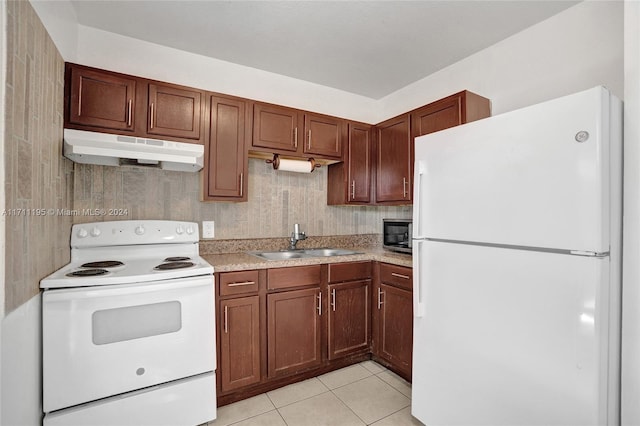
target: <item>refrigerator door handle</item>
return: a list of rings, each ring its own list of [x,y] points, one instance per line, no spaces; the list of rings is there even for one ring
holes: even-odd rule
[[[424,283],[422,278],[421,269],[422,260],[421,257],[421,251],[422,245],[426,240],[421,239],[419,240],[414,240],[413,265],[413,273],[414,275],[413,280],[414,284],[413,295],[413,304],[414,316],[419,318],[423,317],[425,308],[424,303]]]
[[[415,164],[415,169],[414,174],[415,178],[414,185],[414,195],[413,199],[414,203],[413,223],[417,224],[416,228],[413,231],[413,238],[417,239],[424,238],[422,234],[422,228],[421,224],[425,218],[422,217],[421,204],[422,180],[423,175],[425,175],[427,170],[425,161],[418,160]]]

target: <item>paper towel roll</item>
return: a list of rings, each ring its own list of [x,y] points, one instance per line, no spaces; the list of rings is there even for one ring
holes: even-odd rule
[[[304,160],[282,159],[275,153],[273,160],[267,160],[267,163],[271,163],[275,170],[288,171],[302,173],[311,173],[315,168],[320,166],[316,164],[314,159]]]

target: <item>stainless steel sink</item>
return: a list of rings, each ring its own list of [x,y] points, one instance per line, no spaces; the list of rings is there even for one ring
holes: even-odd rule
[[[329,257],[359,254],[359,252],[344,249],[328,248],[316,248],[312,249],[306,249],[288,250],[264,252],[249,252],[247,253],[267,260],[277,261],[275,260],[285,260],[301,258]]]

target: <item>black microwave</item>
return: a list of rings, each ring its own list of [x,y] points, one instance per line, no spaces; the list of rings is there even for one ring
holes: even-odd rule
[[[383,247],[389,250],[406,253],[412,253],[412,219],[383,219]]]

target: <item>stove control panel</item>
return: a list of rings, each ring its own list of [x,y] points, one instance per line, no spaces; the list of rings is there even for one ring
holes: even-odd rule
[[[77,224],[72,226],[71,247],[93,247],[154,244],[187,243],[197,243],[199,239],[198,223],[191,222],[148,220],[133,221],[110,221],[86,224]]]

